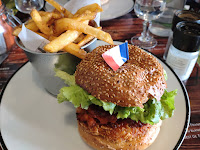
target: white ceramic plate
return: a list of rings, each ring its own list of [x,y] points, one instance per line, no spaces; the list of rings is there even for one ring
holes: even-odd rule
[[[103,11],[102,13],[101,11],[101,15],[100,20],[103,21],[104,21],[116,18],[124,15],[131,11],[133,8],[134,4],[133,0],[109,0],[109,2],[104,5],[102,5]]]
[[[91,149],[80,138],[77,128],[77,123],[75,113],[75,108],[69,102],[58,104],[57,99],[45,91],[37,77],[30,63],[27,63],[13,76],[2,93],[1,97],[1,115],[0,113],[1,134],[0,139],[3,149],[16,150],[61,150],[65,149],[70,150],[87,150]],[[177,77],[165,63],[161,62],[168,75],[168,90],[178,89],[178,94],[175,100],[176,109],[172,118],[164,120],[158,137],[154,143],[147,150],[159,150],[162,146],[162,150],[167,150],[178,149],[182,142],[187,131],[190,115],[190,110],[189,101],[186,90]],[[96,45],[101,45],[106,43],[98,41]]]
[[[103,21],[113,19],[124,15],[131,11],[133,8],[134,4],[133,0],[109,0],[109,2],[103,5],[102,4],[103,12],[101,12],[101,16],[100,20]],[[46,11],[50,11],[54,9],[50,4],[46,3],[45,5],[45,9]],[[68,0],[56,0],[58,3],[64,6]]]

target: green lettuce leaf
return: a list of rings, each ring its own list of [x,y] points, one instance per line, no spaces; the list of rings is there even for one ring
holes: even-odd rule
[[[65,101],[67,101],[71,102],[74,106],[75,108],[80,107],[84,109],[88,109],[89,105],[94,104],[100,106],[102,106],[105,111],[109,111],[110,114],[113,114],[114,110],[116,106],[115,104],[108,102],[104,102],[95,98],[94,96],[90,95],[84,90],[79,86],[78,85],[74,85],[72,86],[60,88],[60,92],[57,96],[58,102],[61,103]]]
[[[167,118],[169,118],[173,116],[173,110],[175,109],[174,102],[175,97],[177,94],[177,90],[172,90],[174,91],[168,92],[165,91],[161,98],[161,102],[160,100],[162,107],[162,112],[163,112],[161,116],[162,121],[163,120]]]
[[[65,83],[71,83],[73,84],[69,84],[69,87],[64,87],[60,89],[60,92],[57,97],[59,103],[61,103],[65,101],[68,101],[72,103],[76,108],[80,107],[84,109],[88,109],[89,105],[94,104],[103,107],[104,111],[109,111],[110,114],[116,114],[118,119],[130,118],[133,120],[151,124],[158,123],[160,119],[163,120],[172,117],[175,108],[174,105],[174,100],[176,93],[177,95],[177,90],[176,90],[169,92],[165,91],[160,101],[155,100],[157,99],[152,99],[148,100],[148,102],[144,104],[144,108],[136,107],[124,107],[118,106],[112,103],[102,101],[96,98],[88,93],[83,89],[79,86],[75,84],[75,81],[73,82],[74,78],[72,76],[74,75],[68,75],[65,77],[62,71],[59,71],[55,74],[65,80],[72,80]]]
[[[144,108],[136,107],[124,107],[116,106],[115,111],[116,115],[117,113],[117,118],[123,118],[121,119],[127,118],[131,118],[132,120],[139,121],[139,120],[144,123],[155,124],[153,123],[158,123],[160,119],[163,120],[167,118],[169,118],[173,116],[173,113],[175,108],[174,103],[174,99],[177,93],[177,90],[176,90],[169,92],[167,92],[166,89],[160,101],[155,100],[157,99],[148,100],[148,102],[144,104]]]
[[[168,77],[167,74],[167,73],[163,68],[164,73],[164,77],[167,82]]]
[[[61,70],[55,68],[54,70],[55,72],[55,76],[56,76],[64,80],[67,85],[71,86],[72,85],[76,85],[75,82],[75,76],[73,75],[71,75]]]
[[[75,84],[75,76],[67,73],[58,69],[55,69],[55,76],[59,77],[64,80],[67,85],[69,85],[69,87],[65,87],[61,88],[59,94],[57,95],[58,103],[63,103],[61,102],[67,101],[71,102],[76,108],[81,106],[81,108],[86,109],[88,109],[89,105],[94,104],[100,106],[102,106],[105,111],[109,111],[110,114],[113,114],[114,110],[116,105],[112,103],[108,102],[106,102],[99,100],[93,96],[89,94],[79,86]]]
[[[86,91],[84,91],[81,87],[74,85],[75,86],[65,87],[64,87],[60,89],[60,93],[57,96],[59,104],[60,103],[62,103],[64,101],[68,101],[72,103],[76,108],[81,106],[84,109],[88,109],[89,105],[93,103],[88,99],[88,95]]]
[[[95,98],[94,96],[90,95],[84,90],[80,87],[76,85],[72,86],[66,87],[60,88],[60,92],[57,97],[58,98],[58,102],[61,103],[65,101],[68,101],[72,103],[76,108],[80,107],[84,109],[88,109],[89,105],[94,104],[100,106],[102,106],[105,111],[109,111],[110,114],[116,114],[118,119],[131,118],[132,120],[139,121],[139,120],[144,123],[155,124],[153,123],[158,123],[160,119],[163,120],[172,117],[175,108],[174,105],[174,98],[177,92],[176,90],[169,92],[165,91],[160,101],[155,100],[157,99],[148,100],[148,102],[144,104],[144,108],[136,107],[126,107],[116,106],[115,104],[107,102],[104,102],[100,100]]]

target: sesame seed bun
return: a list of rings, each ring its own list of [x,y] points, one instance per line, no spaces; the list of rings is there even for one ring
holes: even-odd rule
[[[100,150],[119,150],[123,149],[124,150],[143,150],[150,146],[155,140],[159,133],[161,124],[162,124],[162,121],[154,125],[151,125],[147,124],[143,126],[131,126],[127,125],[122,127],[115,128],[104,125],[98,126],[100,125],[97,125],[93,127],[88,127],[86,123],[79,121],[78,122],[78,127],[79,133],[83,140],[89,145],[95,149]]]
[[[95,49],[90,53],[88,53],[85,59],[80,62],[75,73],[75,77],[76,83],[84,89],[89,93],[99,99],[106,102],[111,102],[123,107],[132,107],[136,106],[143,107],[143,104],[147,102],[151,98],[155,98],[159,101],[166,88],[166,82],[164,76],[163,68],[156,58],[152,56],[152,55],[137,47],[129,44],[129,60],[124,64],[116,71],[112,70],[104,60],[102,56],[103,53],[114,46],[112,45],[106,45],[104,46],[100,46]]]

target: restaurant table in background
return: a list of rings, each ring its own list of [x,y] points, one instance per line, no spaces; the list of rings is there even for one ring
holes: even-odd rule
[[[189,94],[191,110],[191,117],[190,128],[189,126],[188,132],[180,148],[182,150],[187,150],[200,149],[200,67],[196,64],[194,69],[187,83],[185,83],[188,94]],[[131,12],[121,17],[112,20],[106,21],[102,21],[101,24],[102,28],[103,26],[103,30],[111,34],[113,40],[118,41],[124,42],[126,39],[130,44],[130,40],[132,36],[134,36],[139,35],[142,31],[142,24],[143,20],[140,19],[135,16],[134,11],[131,11]],[[4,87],[17,70],[25,64],[28,60],[23,50],[16,46],[14,46],[14,47],[8,58],[0,65],[0,93],[1,93]],[[157,40],[158,41],[158,45],[154,48],[150,50],[148,50],[157,56],[162,59],[162,58],[165,48],[167,42],[167,38],[160,37],[156,36],[154,36]]]

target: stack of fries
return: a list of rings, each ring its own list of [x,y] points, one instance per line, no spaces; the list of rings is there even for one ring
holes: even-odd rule
[[[106,42],[113,45],[113,40],[109,34],[101,30],[101,27],[94,27],[89,25],[89,21],[94,20],[97,13],[103,11],[99,5],[95,3],[81,8],[74,14],[70,12],[53,0],[45,0],[55,8],[52,12],[38,11],[35,9],[32,10],[30,14],[32,19],[26,22],[25,27],[29,29],[43,37],[51,41],[43,47],[46,52],[55,53],[59,51],[64,51],[76,56],[84,60],[86,53],[81,47],[86,44],[94,38],[96,38]],[[13,32],[13,36],[18,36],[22,29],[22,26],[17,26]]]

